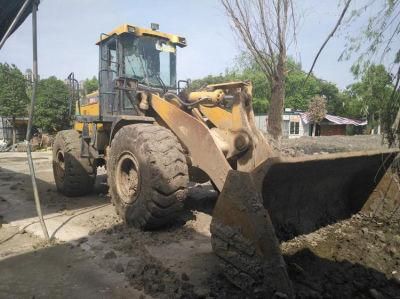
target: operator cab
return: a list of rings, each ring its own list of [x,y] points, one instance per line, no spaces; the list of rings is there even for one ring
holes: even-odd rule
[[[176,56],[177,46],[182,47],[186,47],[186,42],[185,38],[170,34],[157,31],[153,23],[151,29],[146,29],[126,24],[117,28],[108,34],[102,34],[98,44],[100,49],[99,74],[99,83],[100,113],[102,116],[123,115],[143,115],[143,113],[138,107],[138,97],[141,91],[151,91],[161,93],[169,91],[175,92],[177,88],[176,69]]]

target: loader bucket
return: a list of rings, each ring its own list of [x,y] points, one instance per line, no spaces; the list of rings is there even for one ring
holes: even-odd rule
[[[262,193],[263,204],[269,213],[279,240],[288,240],[298,235],[312,232],[321,227],[347,218],[360,211],[394,159],[396,152],[390,151],[384,153],[372,151],[368,152],[343,153],[323,156],[316,158],[312,157],[300,159],[287,159],[267,160],[251,173]]]
[[[251,172],[230,171],[213,213],[211,228],[213,249],[220,258],[226,276],[235,284],[244,289],[251,290],[253,297],[260,289],[263,296],[271,296],[277,292],[286,294],[290,298],[294,296],[284,261],[280,252],[279,241],[287,240],[301,234],[309,233],[321,227],[344,219],[361,210],[366,201],[390,166],[398,151],[387,150],[383,152],[379,151],[345,153],[296,158],[273,157],[263,162]]]

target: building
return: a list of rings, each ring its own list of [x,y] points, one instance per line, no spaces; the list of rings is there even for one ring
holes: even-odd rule
[[[265,114],[261,114],[263,115],[255,115],[255,121],[257,128],[263,132],[267,132],[267,115]]]
[[[310,120],[307,112],[294,110],[289,108],[286,108],[282,116],[282,134],[284,138],[298,138],[302,136],[312,136],[313,128],[314,124]],[[361,121],[333,115],[327,114],[323,120],[317,125],[315,135],[318,136],[346,135],[349,127],[353,127],[354,131],[361,133],[363,128],[367,125],[367,121]],[[257,115],[255,118],[256,125],[261,131],[266,132],[267,130],[267,123],[268,119],[267,115]]]
[[[4,141],[8,144],[12,143],[13,136],[13,132],[12,119],[8,117],[4,117],[0,116],[0,141]],[[20,142],[24,140],[26,136],[26,132],[27,128],[28,118],[24,117],[19,117],[15,119],[16,135],[16,142]]]
[[[367,125],[367,120],[363,121],[351,119],[343,117],[326,114],[325,118],[316,126],[316,131],[315,135],[318,136],[346,135],[349,127],[358,128],[353,131],[358,131],[361,133],[363,128]],[[303,124],[308,127],[309,131],[309,136],[312,136],[313,125],[309,118],[308,113],[299,113]]]
[[[303,122],[302,121],[301,115],[299,111],[296,111],[289,108],[286,108],[282,116],[282,136],[285,138],[296,138],[302,136],[308,136],[308,135],[310,128],[309,124],[307,124]]]

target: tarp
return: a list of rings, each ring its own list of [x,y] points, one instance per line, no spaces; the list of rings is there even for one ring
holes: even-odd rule
[[[337,125],[346,125],[363,126],[367,125],[367,121],[357,120],[347,118],[343,117],[326,114],[324,119],[325,119]],[[300,113],[300,116],[302,120],[305,124],[307,124],[311,121],[310,120],[308,113]]]
[[[9,27],[18,13],[21,8],[26,1],[27,0],[0,0],[0,40],[2,40]],[[21,25],[31,12],[31,5],[29,5],[26,10],[21,17],[14,30],[11,34]],[[28,0],[31,2],[34,0]]]

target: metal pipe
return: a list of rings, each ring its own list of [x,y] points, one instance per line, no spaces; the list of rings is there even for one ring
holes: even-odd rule
[[[44,236],[48,242],[50,240],[46,225],[45,224],[41,208],[40,200],[37,186],[34,166],[32,158],[30,144],[32,125],[34,113],[34,108],[36,97],[38,74],[37,44],[37,14],[38,4],[37,0],[33,0],[32,5],[32,41],[33,51],[33,82],[32,95],[29,112],[29,117],[25,142],[27,150],[27,155],[31,178],[36,208]]]
[[[9,36],[14,30],[16,27],[22,15],[25,11],[31,1],[32,0],[26,0],[22,7],[20,9],[18,13],[9,27],[0,43],[0,49],[1,49]]]

